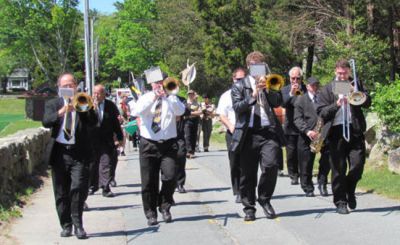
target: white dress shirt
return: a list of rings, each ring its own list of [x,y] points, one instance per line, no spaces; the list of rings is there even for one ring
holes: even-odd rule
[[[76,111],[74,111],[70,114],[72,114],[72,119],[71,132],[71,136],[70,140],[68,140],[65,138],[64,131],[66,121],[64,120],[60,128],[58,135],[56,139],[56,142],[63,144],[66,144],[71,145],[75,144],[75,140],[76,118]],[[68,104],[68,103],[64,98],[64,105]],[[64,119],[67,114],[67,112],[64,116]]]
[[[270,124],[268,117],[263,107],[261,105],[260,107],[260,111],[261,125],[262,127],[269,126]],[[254,116],[254,112],[255,106],[252,106],[252,110],[249,125],[249,127],[253,127]],[[255,79],[251,76],[249,76],[250,80],[251,88],[252,86],[253,92],[256,88],[256,83]]]
[[[105,100],[103,100],[100,104],[99,102],[98,109],[98,115],[99,123],[101,123],[103,119],[104,113]]]
[[[236,121],[236,118],[235,113],[233,109],[233,106],[231,94],[231,89],[229,89],[229,90],[223,93],[220,98],[216,112],[218,115],[222,115],[227,117],[229,122],[233,125],[235,125]]]
[[[161,116],[161,120],[160,125],[161,130],[156,133],[153,132],[152,127],[153,120],[157,103],[157,100],[155,100],[155,93],[151,91],[143,95],[139,98],[133,111],[133,116],[139,116],[141,121],[140,126],[140,136],[150,140],[158,141],[161,140],[166,140],[177,137],[176,116],[181,116],[185,111],[185,107],[183,103],[181,103],[177,96],[171,95],[162,98]]]

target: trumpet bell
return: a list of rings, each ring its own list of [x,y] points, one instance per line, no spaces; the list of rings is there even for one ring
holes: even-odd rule
[[[179,81],[176,79],[171,77],[167,77],[163,82],[163,86],[166,91],[168,94],[172,94],[176,95],[179,91]]]
[[[300,90],[296,90],[294,95],[297,96],[299,96],[303,94],[304,93]]]
[[[283,77],[277,74],[270,74],[266,75],[266,88],[269,90],[276,91],[280,91],[284,85],[284,81]]]
[[[350,94],[348,99],[350,104],[353,105],[358,106],[364,104],[367,98],[365,94],[363,92],[357,91],[355,91]]]
[[[86,112],[93,108],[93,102],[92,98],[86,93],[82,92],[76,94],[73,99],[72,104],[74,108],[77,112]]]

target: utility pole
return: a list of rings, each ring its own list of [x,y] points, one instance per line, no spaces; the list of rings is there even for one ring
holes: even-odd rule
[[[95,16],[92,16],[90,24],[90,31],[91,37],[90,37],[91,55],[91,86],[92,90],[94,89],[95,79],[95,65],[94,48],[94,28]]]
[[[89,17],[89,0],[85,0],[84,5],[85,9],[84,10],[84,23],[85,43],[85,86],[89,94],[92,95],[92,87],[91,76],[90,55],[90,38]]]

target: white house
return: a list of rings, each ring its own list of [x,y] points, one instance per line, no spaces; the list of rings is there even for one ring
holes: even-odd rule
[[[8,76],[7,85],[7,89],[8,91],[19,90],[23,90],[27,91],[31,89],[32,87],[32,81],[30,78],[29,73],[29,69],[25,68],[17,68]]]

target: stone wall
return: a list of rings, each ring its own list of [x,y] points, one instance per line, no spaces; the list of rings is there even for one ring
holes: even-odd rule
[[[4,138],[0,138],[0,199],[9,196],[13,194],[17,185],[23,178],[32,174],[34,169],[44,164],[43,159],[45,150],[50,137],[50,131],[43,128],[37,128],[35,129],[28,129],[20,131],[10,136]]]

